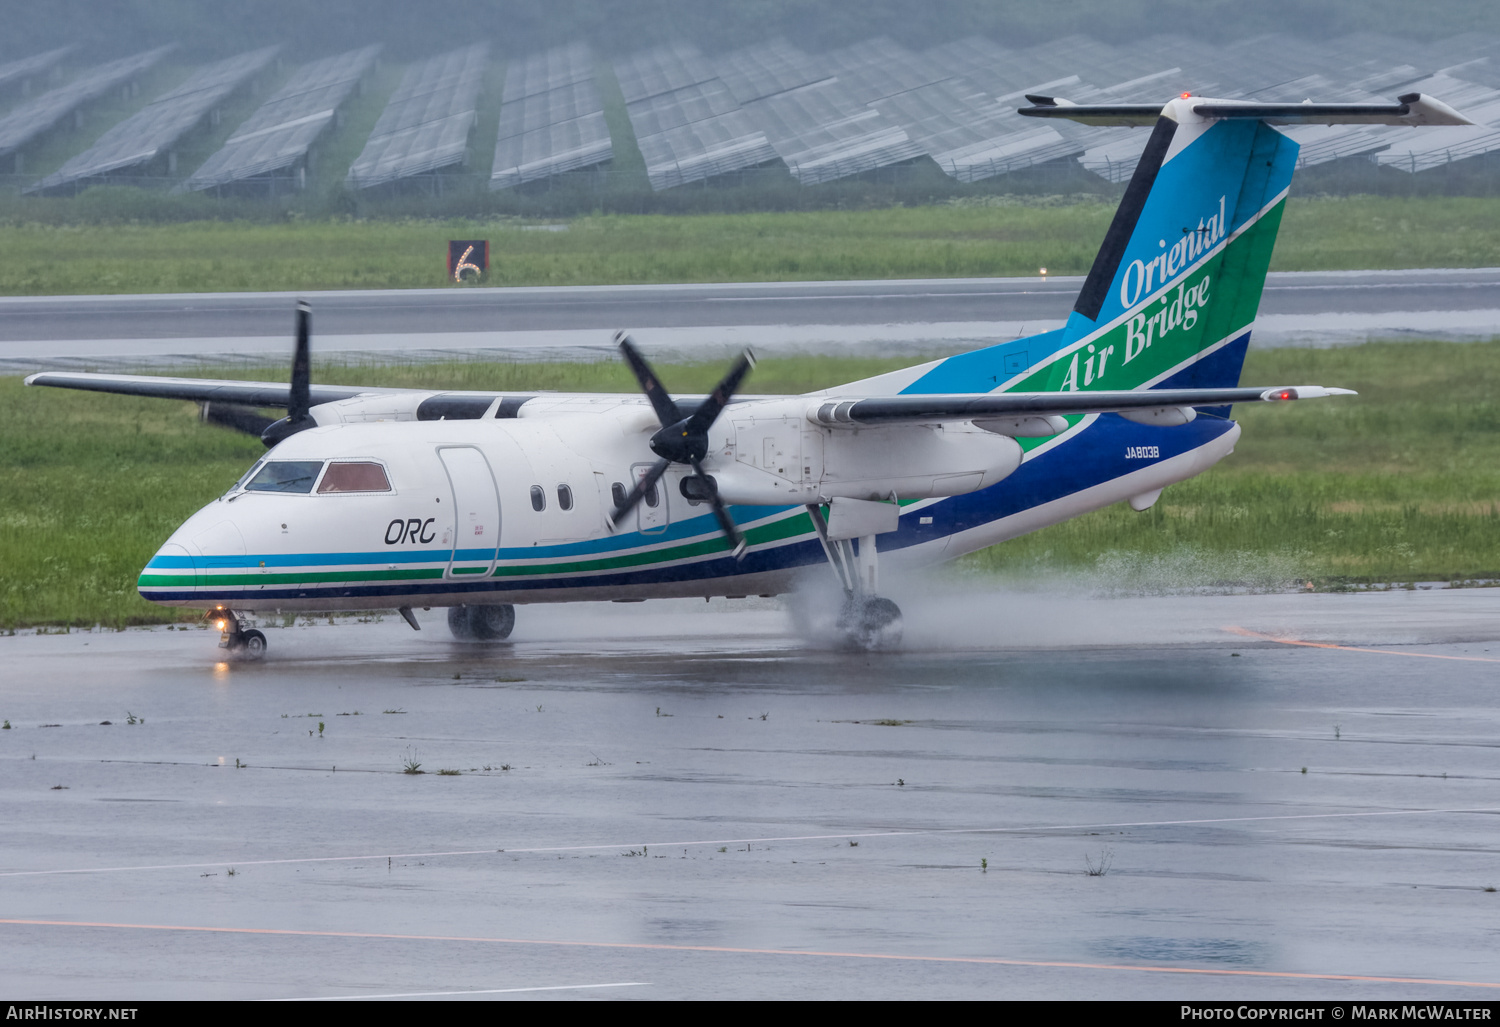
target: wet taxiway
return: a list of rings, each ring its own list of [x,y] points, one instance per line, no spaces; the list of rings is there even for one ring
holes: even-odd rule
[[[1500,898],[1500,718],[1494,701],[1500,661],[1500,589],[1362,594],[1103,598],[945,591],[907,598],[908,642],[899,653],[848,654],[799,641],[786,611],[765,601],[525,608],[512,643],[487,647],[450,642],[435,610],[416,634],[397,619],[268,625],[271,654],[262,664],[221,663],[210,631],[142,630],[0,637],[0,981],[11,998],[611,997],[847,997],[1494,998]]]

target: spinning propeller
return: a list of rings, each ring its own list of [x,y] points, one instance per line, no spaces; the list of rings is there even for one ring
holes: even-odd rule
[[[753,354],[747,349],[707,398],[692,413],[685,413],[660,384],[655,373],[623,332],[615,336],[620,349],[656,414],[661,427],[649,440],[650,449],[660,457],[609,516],[611,530],[651,492],[670,466],[675,463],[690,465],[694,473],[682,481],[683,495],[690,499],[709,502],[721,528],[731,545],[731,553],[737,561],[743,557],[747,544],[719,496],[715,480],[704,472],[702,462],[708,451],[708,431],[727,405],[744,377],[755,365]]]

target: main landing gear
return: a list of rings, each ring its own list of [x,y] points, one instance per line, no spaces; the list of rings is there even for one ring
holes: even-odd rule
[[[832,537],[819,505],[809,505],[807,509],[829,561],[843,588],[844,595],[835,628],[848,648],[863,650],[890,648],[899,644],[902,636],[902,614],[896,602],[876,594],[878,565],[876,534],[859,536],[857,551],[853,539]]]
[[[448,611],[448,625],[454,638],[467,641],[500,641],[506,639],[512,632],[515,622],[514,605],[499,605],[465,605],[450,607]]]
[[[258,630],[245,627],[243,621],[234,611],[220,607],[208,612],[206,618],[214,623],[221,631],[219,647],[225,649],[236,659],[259,660],[264,658],[267,647],[266,636]]]

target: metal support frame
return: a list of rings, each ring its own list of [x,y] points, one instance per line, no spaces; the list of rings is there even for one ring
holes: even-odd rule
[[[831,540],[828,535],[828,526],[819,504],[808,504],[806,508],[830,564],[846,595],[855,598],[876,595],[878,586],[878,558],[876,535],[859,537],[857,550],[851,539]]]

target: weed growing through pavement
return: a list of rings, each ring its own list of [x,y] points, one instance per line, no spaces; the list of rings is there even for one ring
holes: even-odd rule
[[[457,769],[445,768],[438,771],[439,776],[460,776],[461,771]]]
[[[1101,848],[1097,864],[1088,854],[1085,854],[1086,872],[1088,876],[1101,877],[1106,876],[1113,862],[1113,850],[1108,848]]]
[[[987,873],[987,869],[988,863],[987,858],[981,858],[981,868],[982,872]]]
[[[420,769],[421,764],[417,759],[418,755],[415,750],[409,747],[407,750],[405,759],[403,763],[403,773],[411,775],[422,774],[426,772]]]

